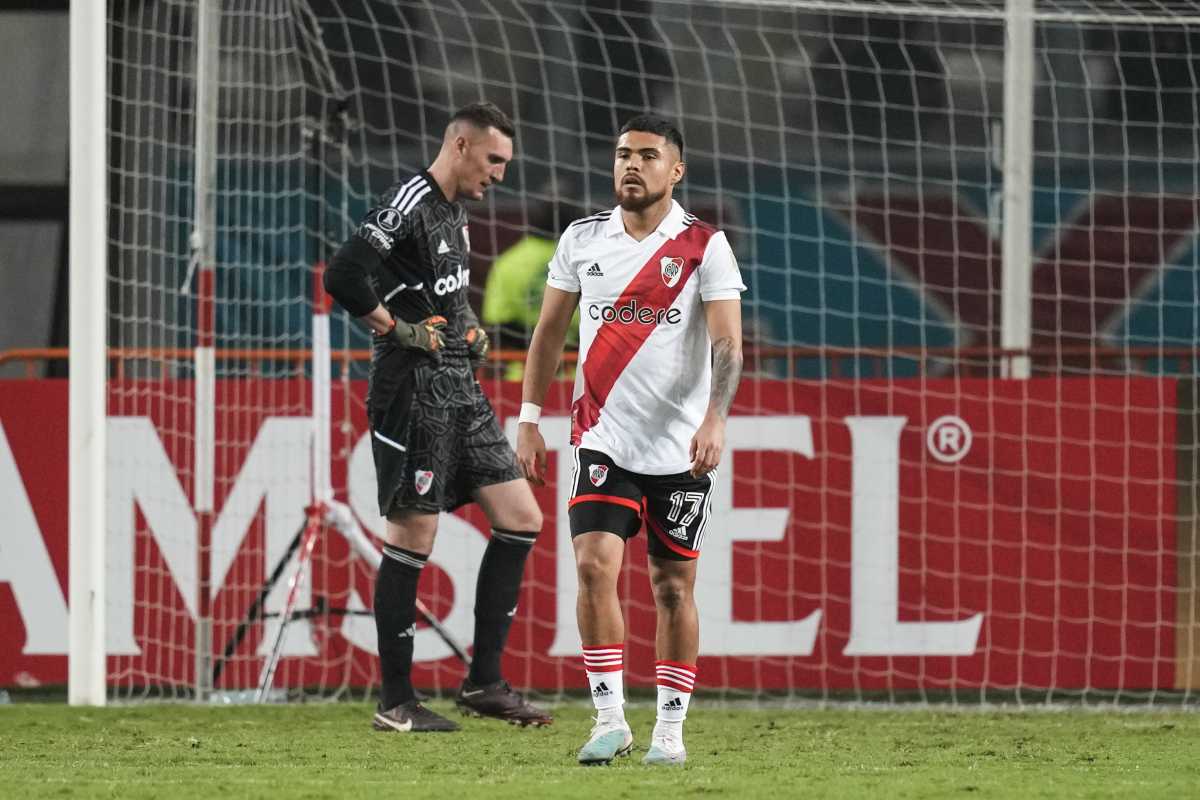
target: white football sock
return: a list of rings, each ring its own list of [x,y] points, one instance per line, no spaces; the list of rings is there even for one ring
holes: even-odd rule
[[[583,648],[585,670],[589,683],[591,698],[601,721],[624,720],[623,706],[624,702],[623,679],[623,645],[618,644]]]

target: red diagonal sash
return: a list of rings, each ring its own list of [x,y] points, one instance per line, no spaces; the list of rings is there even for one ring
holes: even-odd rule
[[[657,328],[657,324],[625,323],[616,321],[602,323],[587,353],[583,367],[583,391],[572,407],[572,445],[579,445],[582,434],[594,426],[616,381],[649,337]],[[653,254],[626,287],[614,306],[620,308],[636,298],[638,304],[653,311],[669,309],[699,266],[709,239],[715,231],[707,225],[695,222],[674,239],[666,242]],[[662,276],[661,260],[665,257],[683,258],[682,273],[674,286],[668,286]]]

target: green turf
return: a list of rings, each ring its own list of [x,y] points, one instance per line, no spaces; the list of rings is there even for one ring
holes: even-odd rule
[[[459,734],[380,734],[369,730],[370,708],[361,704],[209,708],[167,705],[83,710],[45,703],[0,707],[0,797],[329,798],[535,798],[732,797],[743,798],[1114,797],[1186,798],[1200,796],[1200,714],[1011,711],[693,710],[688,723],[689,762],[683,769],[643,767],[640,762],[652,723],[652,708],[634,708],[629,714],[637,742],[634,755],[609,767],[580,768],[573,760],[591,725],[587,708],[559,707],[557,723],[550,729],[520,730],[489,720],[468,720]],[[449,713],[448,704],[433,702],[431,707]]]

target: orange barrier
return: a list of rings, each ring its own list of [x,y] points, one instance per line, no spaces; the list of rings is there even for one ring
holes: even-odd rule
[[[289,363],[302,364],[311,359],[311,350],[307,348],[216,348],[215,357],[218,362],[232,361]],[[125,361],[153,361],[165,365],[173,362],[190,363],[194,353],[193,348],[109,348],[108,359],[114,363],[114,377],[123,377]],[[10,363],[25,364],[25,377],[35,378],[37,364],[70,359],[68,348],[16,348],[0,352],[0,368]],[[344,364],[355,362],[368,363],[371,357],[369,349],[334,350],[331,355],[333,360]],[[524,361],[525,350],[506,349],[491,351],[488,359],[495,362]],[[563,354],[563,363],[574,363],[578,356],[573,350]]]
[[[861,368],[847,370],[842,362],[850,359],[865,360],[873,366],[869,373],[882,377],[887,375],[886,362],[892,358],[916,362],[922,374],[939,365],[943,374],[951,364],[974,376],[993,374],[1003,359],[1023,355],[1030,356],[1035,374],[1055,374],[1062,371],[1081,372],[1106,366],[1120,374],[1137,371],[1133,365],[1144,367],[1147,361],[1164,360],[1176,362],[1174,373],[1193,373],[1200,368],[1200,348],[1186,347],[1159,348],[1151,347],[1130,348],[1073,346],[1053,348],[1005,349],[986,346],[958,348],[895,347],[891,348],[822,346],[749,346],[744,349],[747,368],[774,360],[783,360],[787,367],[779,372],[791,376],[797,362],[805,360],[824,360],[829,362],[829,376],[835,378],[862,372]],[[309,348],[216,348],[217,362],[282,363],[302,364],[312,358]],[[124,378],[126,361],[158,361],[164,367],[172,362],[191,363],[193,348],[161,348],[109,348],[108,357],[113,363],[113,377]],[[36,369],[40,363],[68,360],[68,348],[18,348],[0,352],[0,367],[13,363],[25,365],[25,378],[38,377]],[[366,349],[333,350],[332,359],[343,364],[370,362],[370,351]],[[498,363],[524,361],[526,353],[523,349],[496,349],[489,354],[489,360]],[[575,350],[563,353],[563,364],[574,364],[578,358]]]

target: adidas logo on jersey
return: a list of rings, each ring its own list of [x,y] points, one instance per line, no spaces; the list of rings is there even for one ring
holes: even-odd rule
[[[661,709],[666,711],[681,710],[683,705],[679,697],[676,697],[661,706]]]
[[[585,274],[586,276],[593,277],[603,277],[604,274],[599,265],[598,262],[594,262],[588,269]]]
[[[668,533],[670,536],[679,540],[687,540],[687,532],[686,527],[681,525],[671,529]]]
[[[603,697],[611,695],[611,691],[605,682],[600,682],[593,691],[593,697]]]
[[[440,255],[445,254],[450,252],[450,248],[444,239],[441,239],[438,247],[436,252]]]

